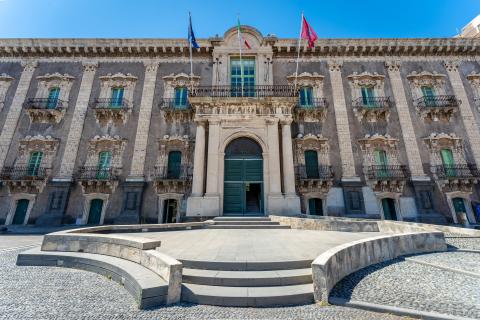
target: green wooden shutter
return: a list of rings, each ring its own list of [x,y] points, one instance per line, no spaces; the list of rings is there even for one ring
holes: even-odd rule
[[[428,107],[428,106],[432,107],[435,106],[435,101],[434,99],[435,95],[435,91],[433,87],[429,86],[422,86],[421,89],[423,94],[423,98],[426,106]]]
[[[114,108],[118,108],[122,106],[124,93],[124,88],[114,88],[112,89],[111,102],[111,107]]]
[[[29,200],[25,199],[21,199],[17,201],[17,203],[13,219],[11,223],[11,224],[16,225],[21,225],[24,223],[29,204]]]
[[[450,177],[452,177],[456,176],[455,163],[452,151],[449,149],[443,149],[440,151],[442,160],[445,170],[445,174]]]
[[[373,107],[374,105],[374,89],[371,87],[362,87],[361,89],[362,99],[363,105],[370,107]]]
[[[377,166],[376,170],[378,178],[379,177],[387,177],[388,175],[388,160],[386,152],[383,150],[375,150],[374,155],[375,153],[375,163]]]
[[[177,87],[179,88],[175,88],[175,93],[174,91],[175,96],[174,103],[174,108],[178,109],[182,109],[186,107],[187,105],[188,95],[188,91],[186,87]]]
[[[168,160],[167,177],[169,179],[176,179],[180,178],[181,168],[181,152],[179,151],[171,151],[168,156]]]
[[[43,156],[43,152],[37,151],[30,153],[30,156],[28,164],[28,173],[26,173],[30,176],[37,176],[39,172],[40,167]]]
[[[99,158],[97,170],[97,179],[105,179],[109,178],[110,174],[109,174],[111,162],[112,154],[110,151],[103,151],[99,153]]]
[[[319,173],[318,156],[316,151],[312,150],[308,150],[304,152],[305,160],[305,167],[307,178],[316,179],[320,178],[319,177]]]
[[[60,93],[60,88],[56,87],[49,89],[49,92],[47,106],[48,109],[54,109],[57,107],[59,95]]]
[[[101,216],[103,205],[103,200],[101,199],[92,199],[90,203],[90,207],[87,224],[100,224]]]
[[[303,107],[311,107],[313,104],[313,88],[311,87],[304,87],[300,88],[300,105]]]

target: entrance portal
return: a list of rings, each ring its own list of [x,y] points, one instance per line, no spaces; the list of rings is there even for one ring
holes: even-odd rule
[[[398,220],[397,217],[395,205],[395,200],[390,198],[385,198],[383,199],[382,200],[382,204],[384,215],[384,219],[387,220]]]
[[[263,213],[264,204],[263,197],[263,160],[261,147],[254,140],[247,138],[238,138],[230,143],[225,150],[224,200],[224,215],[259,215]]]

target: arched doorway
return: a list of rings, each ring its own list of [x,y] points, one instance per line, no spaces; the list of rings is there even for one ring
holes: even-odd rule
[[[397,216],[395,203],[395,199],[389,198],[385,198],[381,201],[382,203],[382,207],[384,215],[384,219],[387,220],[398,220]]]
[[[242,137],[234,140],[226,147],[224,165],[225,165],[224,184],[224,204],[223,209],[225,215],[258,215],[262,214],[264,209],[263,192],[263,159],[261,146],[256,142],[249,138]]]

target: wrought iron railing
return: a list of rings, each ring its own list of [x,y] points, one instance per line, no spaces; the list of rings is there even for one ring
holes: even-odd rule
[[[321,109],[326,108],[328,107],[328,103],[326,99],[324,98],[313,98],[315,99],[311,99],[308,101],[303,101],[303,104],[299,99],[297,102],[296,108],[309,110],[310,109]]]
[[[401,179],[408,179],[409,173],[407,166],[403,165],[372,165],[367,167],[367,175],[368,179],[373,180],[380,180]]]
[[[172,98],[167,98],[163,99],[159,106],[160,106],[161,109],[166,110],[180,111],[187,110],[191,108],[191,106],[188,100]]]
[[[439,179],[460,178],[476,178],[480,177],[480,174],[475,164],[455,164],[453,165],[437,165],[432,167],[432,171],[436,174]]]
[[[190,180],[192,177],[192,168],[188,166],[184,165],[177,165],[173,166],[168,166],[156,167],[153,174],[153,178],[155,181],[166,180]]]
[[[102,168],[95,166],[84,166],[80,167],[76,175],[76,179],[81,181],[90,180],[119,180],[119,169],[111,167],[107,168]]]
[[[295,91],[295,87],[290,85],[239,85],[235,86],[201,86],[193,87],[190,93],[191,97],[245,97],[257,98],[274,97],[296,97],[298,94],[298,87]]]
[[[460,103],[458,99],[453,95],[438,95],[436,96],[424,96],[415,100],[415,105],[420,108],[432,108],[453,107],[458,107]]]
[[[129,109],[130,105],[127,99],[123,98],[97,98],[93,104],[94,109],[103,109],[122,110]]]
[[[25,102],[24,103],[24,108],[27,109],[43,109],[60,110],[64,108],[66,103],[66,102],[62,100],[49,98],[30,98]]]
[[[356,108],[390,108],[392,104],[390,97],[361,97],[352,101],[352,106]]]
[[[308,179],[317,180],[327,180],[333,178],[333,171],[331,166],[327,165],[312,166],[304,165],[299,165],[295,167],[295,175],[298,180],[310,180]]]
[[[46,178],[47,174],[47,169],[43,167],[31,166],[12,166],[8,167],[4,167],[1,172],[0,180],[42,180]]]

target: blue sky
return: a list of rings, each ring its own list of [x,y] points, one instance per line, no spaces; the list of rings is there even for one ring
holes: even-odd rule
[[[235,25],[238,13],[242,23],[256,27],[264,34],[273,33],[280,37],[297,37],[302,9],[320,38],[425,37],[451,37],[480,12],[480,0],[398,0],[394,1],[380,0],[327,0],[282,1],[278,0],[225,0],[221,1],[195,0],[184,1],[180,0],[167,1],[163,0],[0,0],[0,38],[29,37],[96,37],[119,38],[178,38],[186,36],[188,11],[192,12],[194,27],[197,38],[207,38],[216,34],[222,35],[226,29]]]

